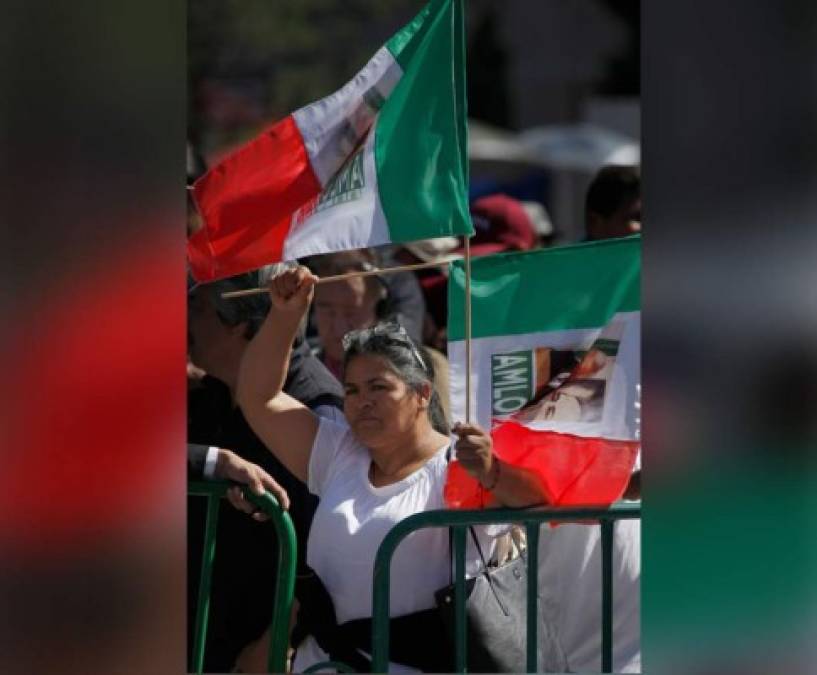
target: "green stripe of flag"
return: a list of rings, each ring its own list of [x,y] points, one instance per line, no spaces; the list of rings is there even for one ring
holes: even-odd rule
[[[472,259],[472,337],[477,338],[567,329],[594,328],[606,325],[615,313],[640,310],[641,237],[636,235],[632,237],[517,253],[500,254]],[[452,262],[449,286],[449,340],[464,340],[464,294],[465,278],[463,261]]]
[[[404,71],[401,79],[381,109],[375,131],[375,159],[381,203],[393,243],[424,238],[474,233],[468,207],[467,140],[464,80],[464,29],[462,0],[433,0],[418,16],[388,42],[387,46]]]
[[[386,42],[386,46],[404,72],[412,59],[421,41],[412,39],[422,31],[427,32],[426,20],[432,10],[432,6],[439,3],[430,2],[416,15],[414,19],[402,28]]]
[[[453,27],[455,38],[453,49],[454,65],[453,75],[455,86],[455,104],[457,108],[455,117],[463,182],[467,189],[469,182],[469,166],[467,152],[467,117],[466,74],[465,15],[462,1],[456,1],[454,5]],[[470,225],[470,209],[468,234],[473,234],[473,229]]]

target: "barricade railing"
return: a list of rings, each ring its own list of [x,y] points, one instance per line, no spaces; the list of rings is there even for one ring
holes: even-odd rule
[[[246,486],[242,486],[244,497],[271,518],[278,540],[278,559],[273,612],[270,630],[270,647],[268,659],[268,671],[274,673],[285,673],[289,639],[289,627],[294,591],[297,549],[295,531],[289,514],[281,508],[276,499],[267,492],[261,496],[252,493]],[[196,673],[202,673],[209,612],[210,590],[215,549],[220,501],[230,487],[238,484],[224,481],[188,481],[188,495],[205,497],[207,501],[205,532],[195,629],[193,656],[193,668]]]
[[[507,523],[524,524],[527,536],[527,626],[526,647],[527,673],[537,673],[538,587],[538,544],[541,524],[545,522],[599,522],[601,530],[602,620],[602,672],[612,672],[612,595],[613,591],[612,554],[615,520],[640,518],[640,504],[620,503],[607,509],[593,508],[542,508],[520,509],[505,508],[478,510],[438,510],[421,512],[408,517],[393,527],[381,543],[375,558],[373,582],[372,673],[386,673],[388,668],[389,639],[390,566],[395,549],[410,533],[425,528],[447,527],[453,529],[455,594],[455,672],[466,672],[467,638],[465,604],[465,568],[466,534],[468,526]]]

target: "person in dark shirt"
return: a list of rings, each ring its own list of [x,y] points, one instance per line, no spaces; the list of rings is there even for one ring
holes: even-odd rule
[[[244,459],[258,465],[277,482],[290,498],[290,515],[297,531],[299,566],[305,561],[305,544],[317,500],[267,449],[251,430],[235,401],[235,388],[239,364],[244,350],[269,311],[269,296],[264,294],[235,299],[220,298],[223,292],[260,286],[275,268],[193,287],[188,294],[188,336],[190,361],[207,375],[190,381],[188,397],[188,442],[229,448]],[[232,509],[220,509],[211,594],[210,616],[204,665],[207,671],[229,671],[242,647],[261,635],[271,620],[277,557],[276,537],[271,523],[259,523]],[[341,420],[342,390],[338,382],[312,354],[301,337],[295,340],[284,390],[321,415]],[[188,502],[188,638],[191,646],[197,597],[205,515],[204,499],[190,498]]]

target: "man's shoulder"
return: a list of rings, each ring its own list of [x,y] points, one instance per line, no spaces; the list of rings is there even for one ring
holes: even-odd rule
[[[318,358],[311,353],[306,347],[299,355],[299,359],[291,361],[290,367],[284,389],[286,393],[314,410],[317,406],[330,405],[341,408],[343,398],[343,389],[335,377]]]

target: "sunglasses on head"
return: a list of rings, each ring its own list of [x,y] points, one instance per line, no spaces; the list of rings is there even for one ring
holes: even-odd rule
[[[344,351],[348,351],[354,341],[359,340],[365,343],[370,339],[377,337],[407,347],[411,352],[424,371],[428,371],[426,364],[415,344],[408,334],[403,326],[396,322],[380,323],[372,327],[358,330],[354,330],[346,333],[342,339],[342,344]]]

